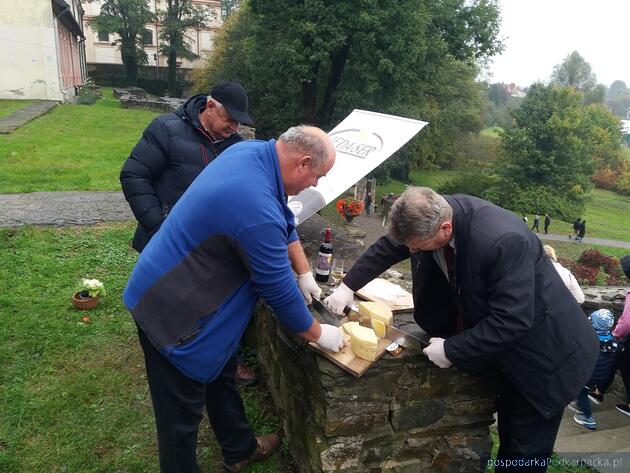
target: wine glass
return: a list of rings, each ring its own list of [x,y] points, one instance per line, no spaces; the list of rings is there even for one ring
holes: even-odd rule
[[[331,276],[334,282],[333,286],[337,284],[343,277],[344,271],[344,262],[342,258],[334,258],[332,262],[331,269]]]

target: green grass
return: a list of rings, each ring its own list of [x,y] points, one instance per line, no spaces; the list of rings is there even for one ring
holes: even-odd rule
[[[0,231],[0,265],[2,329],[0,335],[0,471],[7,473],[30,472],[111,472],[144,473],[158,470],[154,422],[141,351],[138,344],[134,323],[122,304],[121,293],[137,256],[129,245],[135,224],[125,223],[83,228],[46,229],[28,228]],[[71,307],[70,297],[82,277],[99,278],[109,291],[96,309],[86,312],[91,319],[89,323],[82,322],[83,313]],[[243,393],[249,419],[257,433],[278,430],[279,422],[266,407],[269,402],[263,389],[249,387]],[[220,471],[220,451],[205,420],[199,438],[200,463],[204,471]],[[286,453],[251,468],[247,472],[286,472]]]
[[[26,107],[32,103],[32,100],[0,100],[0,118],[5,117],[18,110]]]
[[[113,98],[111,88],[103,88],[103,98],[92,105],[61,104],[47,114],[27,124],[8,135],[0,135],[0,193],[47,191],[91,190],[111,191],[120,189],[118,177],[122,164],[141,135],[143,130],[156,114],[152,112],[121,108],[118,100]]]
[[[625,241],[630,241],[630,197],[599,189],[594,189],[591,193],[589,201],[586,206],[585,213],[582,218],[586,220],[586,239],[593,237]],[[563,222],[552,217],[552,222],[549,228],[550,233],[564,234],[568,235],[573,233],[572,222]],[[541,213],[540,230],[544,229],[544,213]],[[528,224],[530,228],[533,223],[533,215],[528,214]]]

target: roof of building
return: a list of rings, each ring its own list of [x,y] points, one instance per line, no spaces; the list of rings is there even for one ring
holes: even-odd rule
[[[64,23],[68,27],[72,33],[77,35],[84,39],[85,39],[83,32],[81,27],[73,15],[69,4],[63,0],[53,0],[53,11],[55,14],[57,19]]]

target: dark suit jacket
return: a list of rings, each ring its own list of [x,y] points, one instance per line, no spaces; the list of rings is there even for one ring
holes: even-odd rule
[[[598,353],[598,339],[586,317],[544,253],[540,241],[517,216],[497,206],[477,198],[462,195],[446,196],[453,210],[453,223],[456,251],[455,268],[455,284],[451,286],[433,258],[432,252],[411,253],[407,247],[386,236],[377,241],[355,264],[344,280],[348,287],[357,290],[390,266],[411,256],[415,320],[429,334],[446,338],[445,354],[458,368],[469,371],[481,371],[491,364],[495,364],[547,419],[562,410],[575,396],[591,375]],[[455,316],[460,308],[464,315],[465,331],[455,334]]]

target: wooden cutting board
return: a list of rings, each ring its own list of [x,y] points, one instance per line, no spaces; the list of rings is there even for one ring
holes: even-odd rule
[[[414,307],[413,301],[413,297],[410,293],[399,286],[387,280],[380,278],[376,278],[355,293],[364,300],[380,302],[386,305],[391,309],[393,313],[413,311]]]
[[[343,349],[336,353],[323,349],[313,342],[309,342],[309,346],[317,352],[344,370],[356,377],[359,377],[366,372],[368,368],[376,362],[364,360],[358,357],[353,353],[349,342]],[[384,338],[379,340],[376,353],[376,360],[380,359],[386,351],[386,347],[391,344],[390,340]],[[347,318],[343,318],[340,323],[345,323]]]

